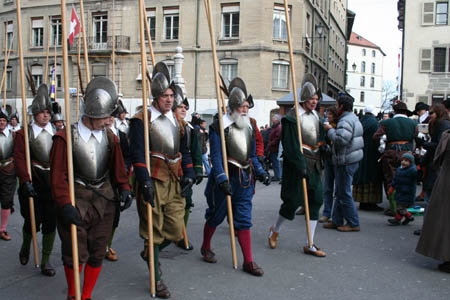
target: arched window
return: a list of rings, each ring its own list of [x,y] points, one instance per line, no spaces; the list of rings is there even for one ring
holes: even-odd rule
[[[362,61],[361,64],[361,73],[365,73],[366,64],[365,61]]]
[[[360,85],[362,87],[366,86],[365,85],[365,76],[361,76]]]
[[[361,91],[360,94],[360,102],[363,103],[364,103],[365,92]]]

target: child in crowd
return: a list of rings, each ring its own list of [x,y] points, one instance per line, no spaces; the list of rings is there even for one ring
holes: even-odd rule
[[[388,222],[392,225],[398,225],[402,224],[405,225],[414,220],[411,214],[407,209],[409,207],[413,205],[416,194],[417,169],[414,163],[414,156],[408,152],[402,155],[401,166],[396,170],[395,175],[388,193],[390,195],[394,193],[394,197],[397,205],[395,218],[388,219]],[[405,219],[401,222],[404,217]]]

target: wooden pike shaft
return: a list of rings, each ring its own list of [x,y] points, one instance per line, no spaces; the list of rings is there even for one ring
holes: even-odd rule
[[[51,40],[50,27],[51,27],[50,24],[51,21],[49,21],[48,30],[48,38],[46,54],[45,70],[44,75],[44,82],[47,83],[48,83],[48,65],[49,59],[50,41]],[[56,46],[56,40],[55,42],[55,48]]]
[[[10,55],[13,43],[12,40],[8,51],[9,52],[6,52],[7,48],[7,33],[5,29],[5,65],[1,83],[0,86],[0,90],[3,89],[3,93],[4,99],[3,104],[3,108],[6,109],[6,101],[7,83],[6,77],[7,75],[7,68]],[[3,88],[4,85],[4,90]]]
[[[152,44],[150,29],[146,12],[145,6],[144,5],[143,10],[145,17],[145,26],[147,34],[147,38],[149,46],[151,59],[152,61],[152,66],[154,67],[156,63],[153,49]]]
[[[66,132],[67,159],[68,175],[69,195],[71,203],[75,208],[75,200],[73,167],[72,146],[72,137],[71,132],[70,111],[69,86],[69,73],[67,49],[66,28],[66,18],[65,14],[66,8],[66,0],[61,0],[61,11],[62,33],[63,64],[64,86],[65,115],[66,119],[66,124],[65,128]],[[79,259],[77,239],[77,226],[72,224],[71,227],[72,247],[74,275],[75,293],[75,300],[81,300],[80,286],[79,265]]]
[[[85,22],[84,9],[83,0],[80,0],[80,6],[81,24],[83,40],[84,57],[86,72],[86,83],[88,84],[90,80],[90,74],[89,65],[88,54],[86,37]]]
[[[24,66],[23,50],[22,43],[21,20],[21,11],[20,0],[16,0],[17,23],[18,27],[18,38],[20,73],[21,92],[22,98],[22,109],[24,124],[23,128],[24,130],[25,154],[27,167],[27,171],[31,179],[31,165],[29,145],[29,137],[27,118],[27,106],[25,89]],[[35,266],[38,267],[40,263],[39,258],[37,241],[36,234],[36,227],[35,216],[34,203],[33,198],[29,198],[30,215],[33,244]]]
[[[146,162],[146,166],[149,174],[151,174],[150,167],[149,144],[149,126],[148,121],[147,98],[146,74],[147,68],[147,62],[145,45],[144,28],[144,0],[139,0],[139,18],[141,57],[142,90],[143,110],[144,134],[144,153]],[[150,290],[151,296],[155,298],[156,292],[154,265],[153,223],[152,214],[152,206],[148,203],[146,204],[147,212],[147,220],[149,243],[148,247],[149,255]]]
[[[288,6],[288,0],[284,0],[284,5],[285,11],[288,40],[290,59],[290,67],[292,84],[294,99],[295,114],[297,122],[297,129],[300,148],[300,152],[303,154],[302,140],[302,136],[300,122],[298,98],[296,85],[295,72],[294,59],[291,32],[289,13]],[[309,247],[312,247],[311,233],[310,228],[310,219],[309,204],[307,190],[307,185],[306,180],[304,177],[302,180],[302,184],[304,195],[304,202],[306,225],[308,239],[308,243]]]
[[[221,100],[219,83],[219,79],[218,62],[215,45],[215,41],[214,28],[212,20],[211,9],[211,4],[210,0],[204,0],[205,8],[209,29],[211,42],[213,61],[216,91],[219,120],[220,136],[221,140],[223,165],[225,174],[229,178],[227,154],[226,152],[224,131],[223,122],[223,112],[224,106]],[[230,237],[232,252],[232,259],[233,267],[237,270],[237,259],[235,237],[233,218],[232,206],[231,201],[231,197],[227,195],[228,219],[230,230]]]
[[[79,101],[80,101],[79,97],[81,85],[80,83],[81,79],[80,77],[77,82],[77,87],[76,106],[76,120],[79,120],[79,115],[80,105]],[[77,61],[78,67],[80,67],[81,59],[80,59],[81,41],[79,37],[77,40],[78,45],[77,46]],[[78,75],[81,77],[81,71],[79,71]]]

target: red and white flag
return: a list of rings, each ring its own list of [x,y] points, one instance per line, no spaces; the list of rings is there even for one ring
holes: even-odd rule
[[[75,36],[79,34],[81,29],[81,25],[77,15],[74,7],[72,7],[72,11],[70,24],[69,35],[69,42],[70,46],[72,46]]]

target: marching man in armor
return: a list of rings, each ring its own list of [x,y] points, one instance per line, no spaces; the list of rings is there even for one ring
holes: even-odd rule
[[[1,106],[0,111],[0,193],[1,215],[0,238],[7,241],[12,240],[6,229],[8,218],[13,208],[13,203],[16,184],[16,178],[15,174],[13,153],[14,141],[14,132],[8,128],[8,113]]]
[[[216,229],[223,221],[227,214],[227,195],[231,196],[233,208],[234,226],[244,257],[243,270],[255,276],[261,276],[265,273],[253,260],[252,256],[250,227],[252,227],[252,200],[255,189],[255,177],[266,185],[270,185],[270,176],[262,167],[256,156],[256,144],[255,140],[256,130],[252,124],[248,115],[248,110],[253,107],[252,95],[247,96],[247,92],[244,81],[238,77],[233,79],[226,91],[229,99],[228,104],[229,111],[223,118],[223,125],[225,133],[225,141],[227,154],[229,173],[229,178],[225,175],[222,157],[222,151],[219,128],[219,123],[217,119],[210,127],[210,140],[212,167],[205,191],[208,205],[203,235],[203,243],[201,249],[203,260],[209,263],[216,263],[217,260],[214,253],[211,249],[211,240]]]
[[[8,126],[10,130],[15,132],[16,131],[20,130],[21,128],[19,121],[19,118],[17,112],[16,112],[10,116],[10,121],[9,119],[10,124]]]
[[[193,164],[195,173],[196,183],[197,185],[200,184],[203,179],[203,174],[202,155],[200,146],[197,134],[193,127],[190,123],[185,121],[186,114],[189,109],[189,103],[187,98],[183,98],[183,91],[179,86],[175,86],[176,93],[175,94],[174,106],[174,110],[176,114],[179,118],[183,120],[182,122],[184,125],[185,134],[187,137],[187,145],[191,154]],[[192,198],[193,192],[191,187],[187,192],[185,196],[186,203],[185,210],[184,221],[186,228],[189,217],[191,209],[193,206],[193,202]],[[177,242],[177,246],[183,249],[187,250],[193,250],[193,247],[190,242],[187,249],[186,248],[184,239]]]
[[[74,299],[75,291],[70,224],[77,224],[77,232],[80,272],[85,264],[82,300],[91,299],[91,295],[101,270],[106,248],[111,235],[115,211],[115,204],[114,187],[119,190],[122,210],[128,208],[132,200],[128,180],[118,139],[111,131],[105,128],[117,105],[117,98],[116,85],[106,77],[96,77],[87,85],[84,103],[84,111],[79,122],[71,126],[75,198],[76,208],[71,204],[69,195],[66,136],[65,131],[59,131],[53,138],[54,142],[51,152],[51,165],[52,191],[57,206],[60,211],[58,222],[58,231],[62,245],[62,257],[68,288],[68,299]]]
[[[57,131],[62,130],[63,130],[65,126],[64,123],[64,118],[61,113],[54,113],[51,119],[52,124],[56,127]]]
[[[140,219],[139,232],[144,241],[144,249],[141,253],[141,257],[148,262],[148,248],[153,246],[156,284],[156,296],[160,298],[170,298],[170,293],[167,287],[161,279],[158,267],[159,257],[159,252],[172,242],[178,242],[182,237],[183,220],[185,213],[185,193],[194,184],[195,178],[191,157],[187,143],[187,139],[182,122],[172,111],[174,99],[174,85],[170,80],[169,71],[165,63],[161,62],[155,65],[152,78],[151,91],[154,100],[148,111],[150,160],[151,174],[149,174],[145,164],[143,112],[139,112],[131,119],[130,128],[130,152],[136,178],[136,189],[138,211]],[[146,206],[147,202],[153,206],[153,237],[154,245],[148,245],[148,235]]]
[[[52,198],[50,180],[50,152],[52,145],[52,138],[56,131],[55,127],[50,122],[52,107],[49,98],[48,88],[46,84],[42,84],[38,89],[31,106],[31,112],[33,116],[33,121],[31,125],[28,125],[30,155],[31,161],[31,174],[28,174],[25,153],[25,143],[24,130],[22,129],[16,132],[14,143],[14,158],[17,176],[19,177],[20,186],[18,190],[21,214],[24,218],[23,233],[23,241],[19,255],[20,263],[25,266],[28,263],[32,238],[30,212],[29,205],[29,197],[34,197],[36,228],[37,231],[42,230],[42,246],[41,273],[47,276],[55,276],[55,271],[49,261],[50,256],[52,251],[56,233],[56,209],[55,204]]]
[[[129,131],[129,126],[128,121],[126,118],[126,116],[128,113],[125,107],[124,107],[121,99],[121,95],[119,93],[119,102],[122,103],[120,106],[120,111],[118,111],[115,117],[115,128],[116,128],[120,131],[128,135]]]
[[[325,133],[323,124],[315,110],[320,99],[320,94],[315,77],[311,74],[306,74],[302,84],[299,112],[301,128],[303,153],[302,155],[298,138],[297,123],[294,110],[291,110],[282,120],[282,130],[281,139],[283,147],[283,168],[281,194],[282,203],[279,212],[278,220],[271,226],[268,240],[270,248],[276,248],[281,225],[287,220],[294,220],[295,213],[299,206],[304,206],[304,193],[302,185],[302,179],[306,177],[307,185],[307,190],[310,213],[310,226],[312,247],[308,247],[308,238],[306,235],[306,245],[303,249],[304,253],[319,257],[325,257],[327,254],[313,243],[314,235],[319,215],[319,210],[323,202],[322,195],[322,189],[320,159],[320,148],[324,143]]]

